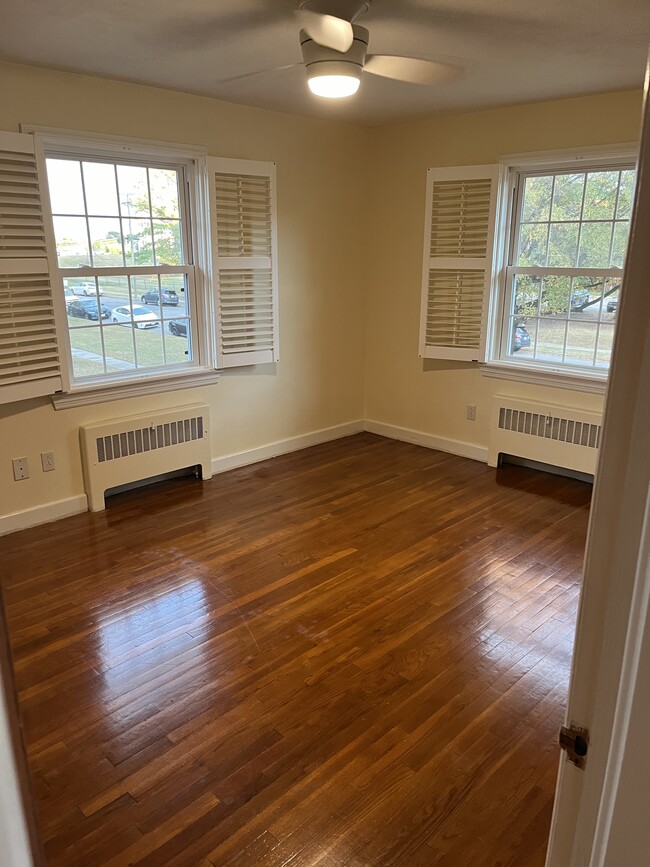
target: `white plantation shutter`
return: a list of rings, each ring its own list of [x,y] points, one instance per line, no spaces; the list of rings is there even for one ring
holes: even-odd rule
[[[433,169],[428,169],[420,337],[420,357],[474,361],[485,361],[490,288],[491,282],[498,185],[498,166],[488,165]]]
[[[45,180],[39,175],[43,160],[33,136],[0,131],[0,404],[53,393],[62,388],[61,372],[48,253],[53,243],[49,223],[48,199]]]
[[[217,361],[219,369],[278,361],[278,309],[275,180],[275,163],[209,157],[207,161],[209,180],[210,210],[210,226],[213,276],[216,284],[217,342]]]

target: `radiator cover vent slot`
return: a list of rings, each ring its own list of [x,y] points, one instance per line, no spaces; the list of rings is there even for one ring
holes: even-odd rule
[[[600,444],[602,425],[556,416],[549,414],[535,413],[510,407],[499,406],[499,414],[498,427],[503,430],[516,432],[527,435],[545,438],[595,449],[599,448]]]
[[[203,415],[189,418],[185,418],[141,428],[113,433],[96,438],[97,460],[101,463],[140,454],[158,449],[170,447],[200,439],[204,437],[204,420]]]

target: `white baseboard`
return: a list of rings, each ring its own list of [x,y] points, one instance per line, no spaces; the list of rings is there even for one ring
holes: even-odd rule
[[[488,453],[487,447],[458,440],[443,438],[426,433],[366,419],[363,426],[366,431],[386,437],[411,443],[433,449],[442,451],[482,462],[487,463]]]
[[[82,494],[9,514],[4,516],[0,516],[0,536],[57,520],[88,511],[87,496]]]
[[[371,420],[358,420],[278,441],[259,447],[212,459],[212,473],[216,474],[302,449],[366,431],[389,438],[404,441],[487,463],[488,448],[461,441],[443,438],[429,434]],[[0,517],[0,536],[88,511],[85,493]]]
[[[212,473],[216,474],[302,449],[359,433],[365,429],[363,420],[358,420],[274,442],[267,445],[226,455],[212,460]]]

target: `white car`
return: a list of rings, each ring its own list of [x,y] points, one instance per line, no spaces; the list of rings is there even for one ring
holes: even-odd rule
[[[66,304],[66,305],[71,301],[75,299],[75,293],[69,288],[64,288],[64,297]]]
[[[100,296],[103,295],[103,291],[100,286],[99,289],[93,281],[89,281],[79,283],[72,287],[73,291],[76,295],[82,295],[86,296],[99,294]]]
[[[142,329],[159,326],[159,322],[154,312],[143,306],[121,306],[113,309],[112,314],[112,321],[115,323],[132,325],[137,328]]]

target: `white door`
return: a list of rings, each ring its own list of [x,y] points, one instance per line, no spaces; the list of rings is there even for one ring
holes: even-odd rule
[[[584,584],[580,607],[566,721],[590,730],[585,770],[578,769],[562,756],[546,867],[642,867],[650,863],[650,748],[648,738],[650,723],[650,617],[647,610],[650,591],[650,119],[646,78],[642,136],[636,197],[605,416],[603,437],[585,557]]]

